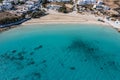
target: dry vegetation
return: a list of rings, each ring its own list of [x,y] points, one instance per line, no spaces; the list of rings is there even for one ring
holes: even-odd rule
[[[5,24],[17,21],[23,18],[22,16],[19,16],[15,14],[12,14],[8,12],[1,12],[0,15],[0,24]]]
[[[114,12],[112,11],[112,12],[110,12],[111,13],[111,17],[116,18],[120,20],[120,0],[103,0],[106,5],[108,5],[109,7],[112,8],[114,11],[116,11],[116,12]],[[116,13],[117,12],[117,13]]]
[[[10,12],[1,12],[0,15],[0,20],[7,17],[12,18],[13,17],[17,17],[17,15],[9,13]]]
[[[103,0],[105,4],[111,7],[112,8],[116,8],[120,7],[120,0]]]

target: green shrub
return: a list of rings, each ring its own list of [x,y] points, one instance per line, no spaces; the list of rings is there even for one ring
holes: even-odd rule
[[[32,15],[29,15],[33,18],[40,18],[40,17],[45,15],[45,12],[40,10],[41,11],[37,11],[30,14]]]
[[[0,0],[0,4],[2,1],[4,0]]]
[[[58,12],[67,13],[67,10],[65,6],[63,6],[59,8],[58,11]]]
[[[15,22],[23,18],[21,17],[23,16],[19,16],[15,17],[5,17],[2,19],[0,19],[0,24],[7,24]]]

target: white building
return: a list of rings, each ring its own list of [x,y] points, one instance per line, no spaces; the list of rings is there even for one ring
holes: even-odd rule
[[[35,4],[33,1],[26,1],[26,3],[25,3],[27,8],[30,10],[33,8],[34,8]]]
[[[120,21],[117,19],[115,22],[115,24],[120,25]]]
[[[30,1],[26,1],[25,5],[26,3],[26,8],[28,8],[28,10],[35,10],[40,8],[41,4],[41,0],[34,0]]]
[[[72,0],[49,0],[47,1],[54,2],[68,2]]]
[[[98,0],[97,3],[97,5],[103,5],[103,0]]]
[[[104,7],[100,5],[96,5],[96,3],[93,7],[93,9],[102,10]]]
[[[61,7],[63,6],[53,4],[49,4],[48,6],[47,4],[47,9],[56,10],[57,10]]]
[[[21,2],[25,3],[27,0],[18,0]]]
[[[104,5],[104,4],[103,0],[98,0],[96,4],[94,4],[93,8],[99,10],[103,9],[104,10],[110,10],[110,8],[108,6]]]
[[[79,5],[91,4],[95,4],[96,2],[96,0],[78,0],[77,3]]]
[[[9,1],[11,0],[4,0],[2,4],[3,4],[3,8],[7,10],[10,10],[13,6],[11,2]]]
[[[0,2],[0,13],[3,9],[3,6]]]
[[[18,4],[19,0],[8,0],[11,2],[15,4]]]

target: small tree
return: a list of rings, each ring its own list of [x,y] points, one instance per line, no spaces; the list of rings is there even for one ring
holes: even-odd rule
[[[48,0],[42,0],[43,5],[44,4],[48,3]]]
[[[0,4],[2,1],[4,0],[0,0]]]
[[[65,5],[64,5],[58,9],[58,12],[67,13],[67,9]]]

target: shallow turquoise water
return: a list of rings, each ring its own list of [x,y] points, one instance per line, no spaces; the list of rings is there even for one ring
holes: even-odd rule
[[[108,27],[97,25],[78,25],[73,24],[67,25],[61,25],[56,24],[52,25],[34,25],[16,28],[0,33],[0,80],[120,80],[120,33],[110,27]]]

